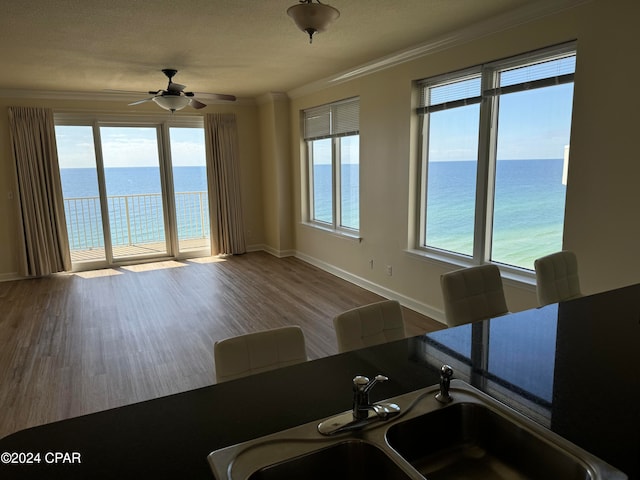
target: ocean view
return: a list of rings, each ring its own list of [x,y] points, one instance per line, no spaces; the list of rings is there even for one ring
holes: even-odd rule
[[[122,168],[105,168],[105,178],[109,195],[116,195],[160,193],[160,179],[157,168],[147,167],[132,167]],[[96,170],[92,168],[60,168],[64,198],[73,198],[93,196],[98,196],[98,186],[96,176]],[[206,191],[206,172],[205,167],[192,166],[188,167],[174,167],[173,172],[175,192]]]
[[[531,269],[535,258],[561,249],[566,186],[562,184],[563,159],[552,160],[497,161],[493,234],[492,259],[499,262]],[[428,181],[427,242],[432,247],[469,254],[472,250],[475,192],[475,161],[431,162]],[[160,180],[158,169],[147,167],[105,168],[107,197],[153,194],[160,200]],[[62,168],[61,174],[64,198],[98,197],[98,193],[95,168]],[[344,191],[342,201],[343,225],[359,227],[359,198],[358,165],[343,165]],[[318,218],[331,217],[331,165],[316,165],[314,173],[316,214]],[[206,192],[206,167],[174,167],[173,172],[176,194],[188,192]],[[208,232],[208,225],[198,221],[194,231],[184,230],[195,226],[193,221],[186,221],[192,214],[183,213],[207,208],[206,195],[202,198],[184,194],[183,207],[177,211],[179,229],[185,237],[200,235],[203,230]],[[156,238],[164,239],[164,228],[161,224],[152,226],[147,239]],[[72,248],[85,248],[89,240],[77,239],[72,244]],[[151,205],[148,210],[155,215],[159,207]],[[116,226],[123,224],[113,217],[111,223]],[[94,225],[93,229],[101,229],[100,225]],[[69,217],[79,212],[69,212]],[[83,212],[86,218],[91,212]]]
[[[561,249],[566,187],[562,182],[563,159],[551,160],[501,160],[497,162],[493,230],[492,260],[533,270],[533,263],[536,258]],[[426,234],[428,246],[472,256],[475,202],[476,162],[471,161],[431,162],[428,179],[428,203]],[[331,222],[331,165],[316,165],[314,169],[316,218]],[[357,172],[359,165],[343,165],[342,177],[349,179],[349,189],[343,189],[343,225],[359,225],[358,197],[359,188]]]
[[[105,168],[105,177],[112,245],[119,246],[165,242],[165,232],[159,170],[151,167]],[[104,247],[96,170],[91,168],[60,168],[65,208],[67,228],[71,250],[88,250]],[[209,218],[205,167],[174,167],[173,172],[178,236],[180,240],[203,239],[209,237]]]
[[[497,162],[496,171],[493,229],[492,260],[506,264],[531,269],[536,258],[561,249],[563,228],[566,187],[562,182],[563,159],[553,160],[502,160]],[[471,255],[473,246],[476,163],[469,161],[455,162],[431,162],[429,171],[428,186],[426,238],[428,246]]]

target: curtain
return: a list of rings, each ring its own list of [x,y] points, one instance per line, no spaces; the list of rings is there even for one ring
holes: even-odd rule
[[[52,109],[17,107],[9,107],[10,137],[17,175],[18,185],[18,199],[21,211],[20,220],[24,249],[23,257],[20,261],[20,274],[28,276],[41,276],[71,269],[71,261],[67,234],[55,136],[53,114]]]
[[[207,173],[210,211],[211,215],[211,247],[213,255],[241,254],[246,252],[243,216],[241,202],[239,170],[238,140],[236,119],[235,114],[207,114],[205,118],[205,132],[207,155]]]

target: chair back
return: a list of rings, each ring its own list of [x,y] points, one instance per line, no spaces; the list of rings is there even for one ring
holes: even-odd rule
[[[504,315],[508,310],[504,293],[502,279],[498,267],[492,264],[464,268],[441,275],[441,287],[443,296],[446,321],[450,327]]]
[[[338,350],[342,352],[353,350],[400,339],[405,338],[405,327],[400,302],[393,300],[386,300],[348,310],[338,315],[333,319],[338,345]]]
[[[217,382],[226,381],[307,361],[306,345],[302,329],[298,326],[288,326],[279,328],[246,334],[214,342],[214,355],[215,369]]]
[[[534,265],[536,276],[536,289],[538,302],[540,306],[576,298],[582,295],[580,288],[577,259],[575,253],[568,251],[561,251],[536,259]]]

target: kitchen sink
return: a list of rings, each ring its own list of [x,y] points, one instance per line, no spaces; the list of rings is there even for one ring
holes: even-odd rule
[[[467,480],[482,479],[537,479],[544,480],[552,478],[567,480],[585,480],[593,477],[587,464],[555,442],[550,441],[479,403],[457,403],[436,411],[390,426],[387,432],[388,444],[425,477],[431,480],[463,479]]]
[[[387,400],[399,406],[401,413],[387,420],[376,420],[357,430],[352,430],[324,436],[318,431],[319,420],[209,453],[208,461],[217,480],[320,479],[358,479],[371,478],[429,480],[487,479],[532,480],[542,479],[585,480],[627,480],[625,474],[565,439],[462,381],[453,379],[450,390],[452,399],[451,403],[440,403],[435,397],[439,386],[428,387]]]
[[[381,478],[393,480],[405,480],[411,478],[381,450],[372,444],[357,440],[347,440],[293,459],[264,467],[249,476],[249,480],[269,480],[273,479],[284,480],[297,480],[301,479],[310,480],[323,479],[342,480],[355,480],[377,478]]]

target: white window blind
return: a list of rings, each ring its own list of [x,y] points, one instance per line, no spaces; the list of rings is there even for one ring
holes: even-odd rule
[[[304,125],[304,140],[316,140],[326,138],[354,135],[359,133],[359,98],[353,98],[347,100],[308,109],[303,111]]]
[[[417,85],[420,90],[420,102],[416,110],[417,114],[421,115],[482,102],[483,98],[563,84],[573,82],[576,63],[575,44],[570,43],[560,48],[551,47],[559,52],[554,56],[544,55],[550,49],[542,50],[535,56],[529,59],[529,64],[522,65],[520,59],[528,57],[528,54],[505,61],[500,61],[474,68],[478,71],[467,74],[459,73],[448,79],[449,75],[432,79],[418,80]],[[485,72],[494,71],[498,74],[498,81],[494,88],[481,89],[481,71]],[[505,66],[504,63],[515,64],[515,67]]]

